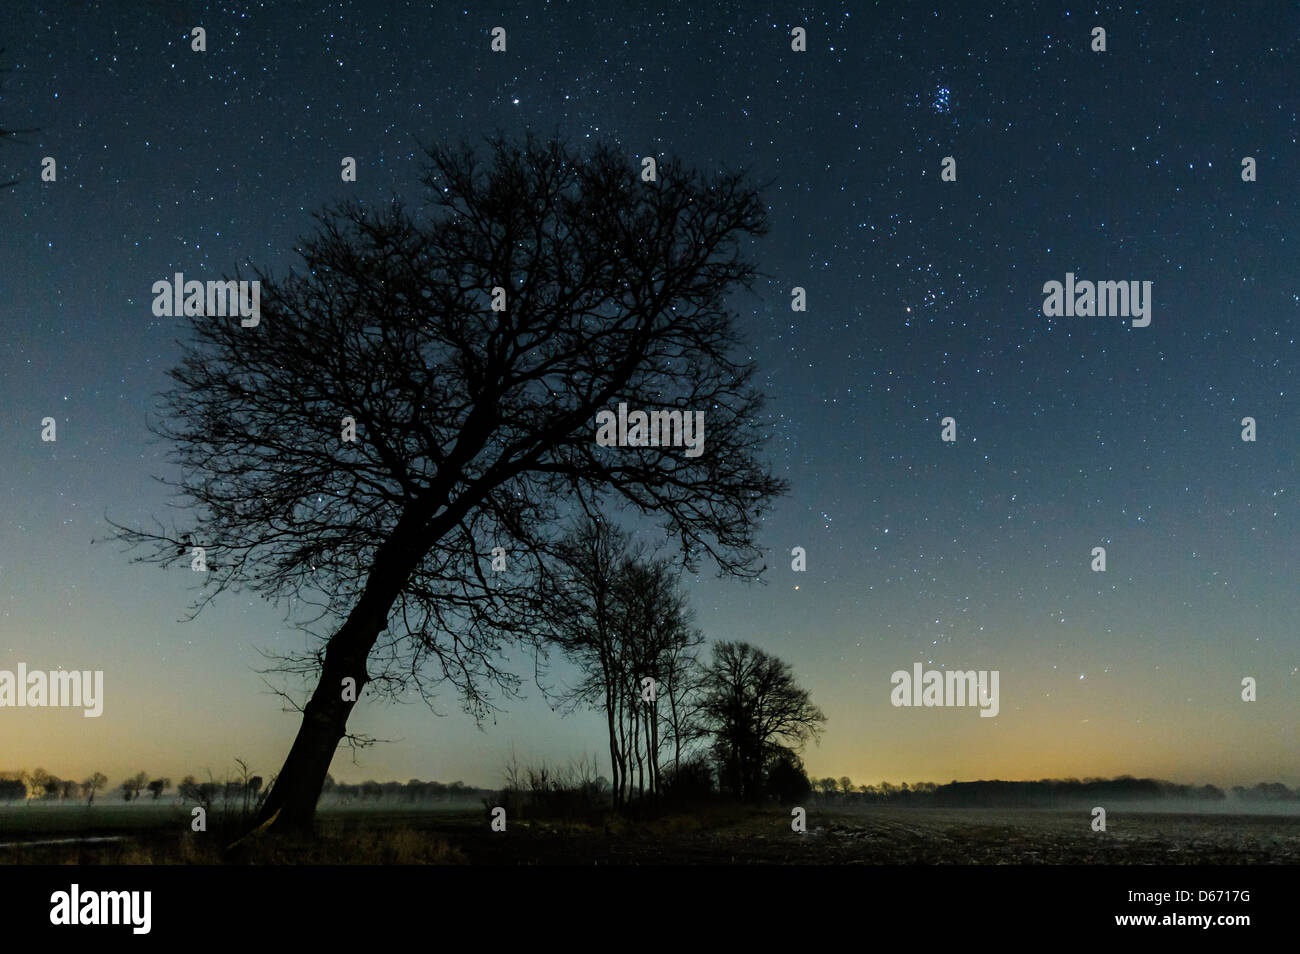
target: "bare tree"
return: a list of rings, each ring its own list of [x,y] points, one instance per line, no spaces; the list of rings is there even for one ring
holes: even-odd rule
[[[249,814],[250,800],[255,800],[256,796],[262,785],[262,779],[252,774],[246,762],[240,758],[236,758],[235,761],[239,767],[239,776],[237,780],[238,789],[242,796],[242,813],[245,817]]]
[[[611,768],[611,796],[616,810],[624,800],[628,767],[622,719],[624,687],[623,662],[616,620],[619,593],[615,578],[628,558],[629,534],[601,519],[590,518],[562,540],[557,550],[560,567],[550,578],[552,591],[545,604],[551,639],[573,658],[584,674],[581,683],[570,693],[569,704],[585,704],[605,713]]]
[[[665,744],[671,744],[674,755],[674,768],[679,768],[682,748],[702,731],[687,718],[703,680],[695,653],[705,640],[693,623],[694,617],[668,560],[645,555],[629,561],[619,579],[622,610],[620,629],[624,661],[625,695],[631,702],[634,744],[644,736],[644,760],[648,795],[653,799],[659,796],[662,757]],[[638,757],[638,790],[640,786],[641,761]]]
[[[82,794],[87,797],[87,807],[92,805],[96,792],[106,786],[108,779],[102,772],[95,772],[81,783]]]
[[[150,781],[147,786],[148,791],[152,794],[153,800],[157,801],[165,790],[171,787],[171,780],[168,778],[158,778]]]
[[[177,786],[178,793],[184,802],[192,802],[204,808],[211,815],[220,786],[212,777],[209,770],[209,782],[199,782],[194,775],[187,775]]]
[[[672,747],[674,768],[679,766],[682,747],[692,730],[687,720],[694,688],[699,685],[694,653],[704,638],[692,624],[693,615],[678,587],[670,560],[648,555],[644,546],[631,546],[630,535],[601,518],[588,518],[577,525],[559,546],[561,567],[552,575],[556,587],[546,600],[552,638],[578,666],[583,678],[565,695],[572,706],[587,706],[605,714],[611,763],[611,797],[616,810],[630,801],[634,774],[638,797],[656,798],[660,791],[661,761],[666,744]]]
[[[147,786],[149,779],[148,773],[142,771],[122,782],[121,787],[125,801],[138,800],[141,791]]]
[[[196,318],[157,432],[169,440],[183,477],[174,484],[192,527],[145,531],[115,525],[119,539],[152,550],[139,559],[170,567],[204,544],[210,556],[196,613],[218,593],[239,586],[311,611],[318,647],[281,665],[315,681],[297,737],[257,820],[272,827],[309,827],[333,753],[348,735],[347,720],[363,685],[392,697],[412,686],[429,702],[440,681],[453,685],[476,718],[496,707],[494,691],[512,694],[519,680],[502,663],[505,648],[518,640],[536,646],[545,560],[569,513],[598,511],[605,497],[661,520],[689,567],[707,558],[724,573],[753,578],[760,572],[754,532],[772,497],[786,488],[759,459],[763,426],[752,363],[740,356],[727,296],[755,276],[741,248],[766,229],[763,203],[741,173],[700,174],[667,160],[647,183],[629,158],[605,146],[583,153],[530,138],[523,144],[490,140],[485,163],[470,146],[429,148],[431,209],[417,219],[398,202],[376,211],[349,204],[319,215],[320,229],[301,249],[305,269],[277,279],[261,271],[261,323]],[[661,442],[602,448],[594,441],[594,415],[619,405],[707,412],[708,437],[698,457]],[[493,547],[510,562],[502,573],[484,565]]]
[[[43,799],[54,792],[57,788],[57,779],[42,768],[38,768],[25,775],[23,779],[28,788],[26,796],[29,801]]]
[[[721,777],[733,793],[749,801],[761,797],[763,778],[770,761],[785,748],[796,752],[809,738],[817,738],[827,717],[812,703],[808,691],[797,685],[791,665],[749,644],[738,642],[724,642],[714,645],[714,658],[706,673],[703,711],[715,738],[715,750],[722,768]],[[836,780],[830,778],[830,792],[835,790]]]

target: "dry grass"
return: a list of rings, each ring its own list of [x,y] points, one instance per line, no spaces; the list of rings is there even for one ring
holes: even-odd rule
[[[13,847],[0,851],[0,864],[260,865],[635,864],[1170,864],[1300,863],[1300,817],[1112,813],[1105,833],[1092,832],[1087,811],[929,810],[880,808],[858,811],[809,811],[806,834],[792,832],[789,810],[713,803],[633,820],[610,814],[594,819],[510,819],[505,833],[492,831],[485,811],[362,813],[321,817],[315,840],[265,836],[244,846],[237,858],[223,854],[227,841],[216,833],[178,832],[173,824],[136,832],[125,841]]]
[[[105,865],[216,865],[235,863],[262,865],[439,865],[466,864],[465,854],[440,835],[411,828],[388,828],[325,832],[314,839],[264,837],[243,848],[236,857],[224,856],[224,839],[204,833],[185,832],[181,837],[92,847],[72,844],[10,852],[0,857],[0,863],[18,864]]]

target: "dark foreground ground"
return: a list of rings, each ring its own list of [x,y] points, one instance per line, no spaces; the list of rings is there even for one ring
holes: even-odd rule
[[[506,832],[491,832],[485,810],[334,810],[320,814],[320,837],[310,844],[261,841],[241,856],[249,863],[426,864],[1071,864],[1300,864],[1300,816],[1111,812],[1105,833],[1091,831],[1088,810],[939,809],[876,807],[841,810],[809,806],[806,834],[792,832],[789,809],[710,806],[697,812],[635,822],[610,817],[591,822],[511,820]],[[165,804],[101,807],[0,805],[0,864],[220,864],[227,839],[218,830],[192,834],[188,809]]]

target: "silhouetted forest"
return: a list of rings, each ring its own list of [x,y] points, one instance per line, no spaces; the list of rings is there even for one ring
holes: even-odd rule
[[[1300,791],[1275,782],[1223,789],[1213,785],[1197,786],[1147,778],[1121,777],[1024,781],[983,780],[970,782],[855,785],[846,777],[808,780],[798,765],[779,761],[769,773],[766,800],[782,802],[803,799],[824,803],[859,804],[889,803],[939,807],[1057,807],[1065,804],[1128,801],[1194,801],[1261,803],[1300,802]],[[570,808],[596,809],[609,803],[610,782],[594,771],[595,759],[583,759],[565,768],[507,766],[507,784],[501,789],[481,788],[458,781],[447,783],[421,780],[345,783],[328,776],[321,796],[336,804],[367,803],[407,804],[464,801],[506,803],[520,812],[528,805],[536,814],[567,814]],[[76,782],[40,771],[0,772],[0,802],[30,801],[55,802],[86,800],[91,793],[90,780]],[[717,772],[706,759],[697,757],[667,775],[665,793],[671,803],[734,799],[736,794],[717,784]],[[209,803],[219,796],[258,796],[263,785],[260,777],[199,783],[189,775],[175,789],[182,802]],[[172,785],[168,779],[148,781],[143,771],[111,787],[99,780],[94,789],[116,792],[115,800],[133,801],[146,791],[154,802]]]
[[[863,786],[848,792],[821,787],[818,797],[822,799],[873,802],[909,803],[938,807],[1055,807],[1075,803],[1100,804],[1106,801],[1221,801],[1232,800],[1252,803],[1300,801],[1300,789],[1292,790],[1280,783],[1260,783],[1252,787],[1235,786],[1226,791],[1213,785],[1194,786],[1153,779],[1122,776],[1112,779],[1047,779],[1036,781],[985,780],[937,785],[933,783]]]

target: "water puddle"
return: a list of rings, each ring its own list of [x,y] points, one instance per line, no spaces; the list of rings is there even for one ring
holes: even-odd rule
[[[25,847],[37,847],[68,844],[89,844],[113,842],[118,842],[127,840],[125,836],[103,836],[99,837],[77,837],[41,840],[6,842],[0,842],[0,848]]]

